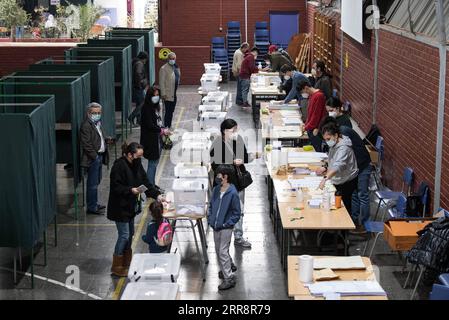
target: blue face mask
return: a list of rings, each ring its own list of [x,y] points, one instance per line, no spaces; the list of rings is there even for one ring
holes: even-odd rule
[[[91,120],[95,123],[99,122],[101,119],[101,115],[99,114],[92,114],[90,117]]]
[[[174,64],[175,66],[176,61],[177,60],[169,60],[168,63],[173,66]]]

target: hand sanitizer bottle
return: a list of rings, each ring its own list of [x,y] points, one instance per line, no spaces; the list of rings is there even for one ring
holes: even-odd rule
[[[262,68],[262,64],[260,61],[258,64],[258,69],[261,70]]]

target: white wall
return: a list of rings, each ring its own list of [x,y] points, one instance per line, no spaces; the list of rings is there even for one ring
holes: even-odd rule
[[[143,28],[144,26],[145,10],[145,6],[147,2],[147,0],[135,0],[133,1],[134,9],[134,27],[139,28]]]
[[[116,8],[117,12],[118,26],[123,27],[127,27],[127,0],[94,0],[94,3],[101,6],[105,8]]]

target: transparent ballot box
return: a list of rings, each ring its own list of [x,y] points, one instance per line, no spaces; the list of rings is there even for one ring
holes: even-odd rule
[[[178,163],[175,167],[174,170],[174,174],[175,178],[199,178],[208,179],[208,171],[206,167],[198,165],[182,163]]]
[[[129,281],[136,281],[143,282],[147,281],[170,282],[176,282],[179,275],[181,260],[180,254],[175,253],[148,253],[144,254],[134,254],[129,268],[128,277]]]
[[[215,129],[220,127],[221,123],[226,119],[227,112],[205,112],[201,114],[200,119],[200,127],[203,131],[204,130],[211,128]]]
[[[188,178],[190,179],[182,178],[173,180],[172,189],[174,193],[174,200],[176,212],[177,215],[205,215],[205,207],[207,199],[207,195],[209,183],[208,179],[202,178]]]
[[[132,282],[128,283],[121,297],[121,300],[176,300],[179,290],[179,286],[177,283],[161,282],[142,282]]]

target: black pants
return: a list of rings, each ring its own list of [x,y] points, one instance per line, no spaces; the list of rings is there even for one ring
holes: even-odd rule
[[[172,125],[173,114],[176,106],[177,100],[177,98],[175,94],[174,101],[166,101],[164,102],[165,110],[164,123],[165,127],[170,128]]]
[[[355,178],[340,185],[335,185],[335,187],[340,194],[341,194],[344,205],[346,208],[349,214],[351,214],[352,210],[352,195],[355,190],[357,190],[358,184],[358,179],[356,176]]]

